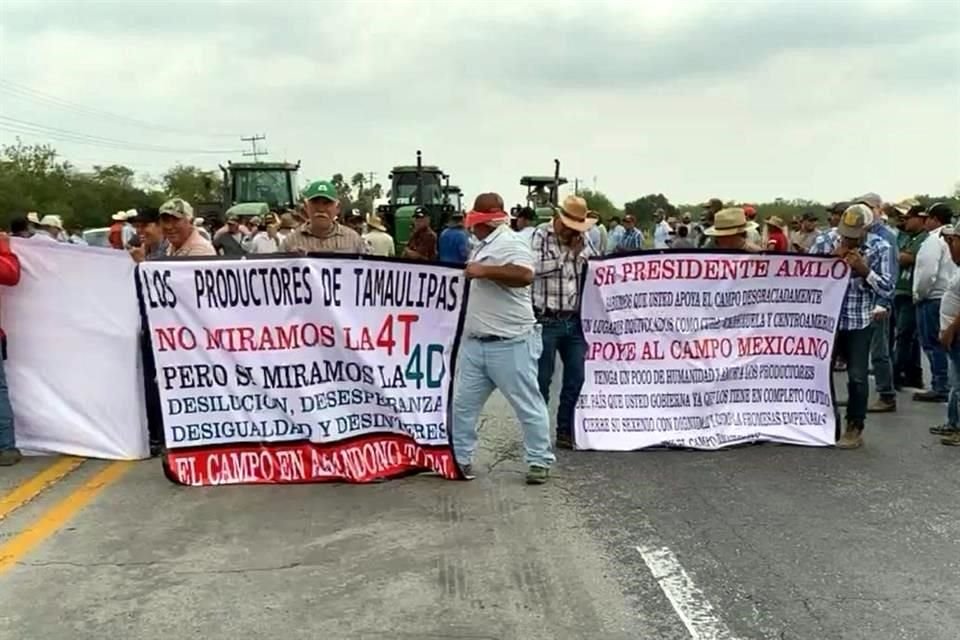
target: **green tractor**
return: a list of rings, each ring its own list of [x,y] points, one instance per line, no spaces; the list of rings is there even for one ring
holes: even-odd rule
[[[266,203],[271,210],[278,211],[295,208],[299,200],[299,189],[297,183],[297,176],[301,163],[270,162],[234,163],[228,162],[226,167],[220,166],[223,176],[223,205],[224,209],[243,203]]]
[[[431,227],[438,232],[445,226],[455,209],[454,205],[449,203],[448,195],[444,193],[445,183],[449,189],[449,176],[436,166],[426,166],[422,164],[422,154],[418,149],[416,159],[416,165],[398,166],[394,167],[389,176],[391,183],[388,203],[377,206],[377,211],[388,231],[393,236],[399,255],[407,244],[413,230],[413,216],[418,208],[423,207],[430,219]]]
[[[568,183],[567,179],[560,176],[560,164],[559,159],[554,160],[555,169],[553,177],[541,176],[523,176],[520,182],[521,186],[527,187],[527,206],[535,211],[538,225],[549,221],[553,218],[555,210],[559,203],[559,187]],[[514,207],[514,216],[519,211],[519,207]]]

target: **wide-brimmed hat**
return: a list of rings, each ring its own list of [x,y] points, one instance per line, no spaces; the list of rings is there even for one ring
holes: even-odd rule
[[[126,211],[118,211],[110,218],[114,221],[122,222],[127,221],[129,217]]]
[[[767,225],[775,227],[782,230],[785,229],[786,225],[782,218],[775,216],[769,216],[764,221]]]
[[[379,215],[373,214],[368,214],[366,218],[366,223],[370,228],[378,230],[382,232],[386,232],[386,228],[381,219]]]
[[[40,218],[38,212],[29,212],[27,215],[27,221],[33,224],[39,225]]]
[[[584,232],[591,228],[597,223],[597,219],[589,218],[588,215],[589,209],[584,198],[574,195],[569,195],[564,199],[559,208],[558,212],[558,216],[562,224],[568,228],[575,231]]]
[[[56,215],[48,214],[43,217],[39,222],[39,226],[44,227],[51,227],[63,231],[63,224],[60,216]]]
[[[713,226],[704,231],[706,235],[717,237],[737,235],[743,233],[747,230],[747,223],[743,208],[727,208],[719,211],[715,214]]]

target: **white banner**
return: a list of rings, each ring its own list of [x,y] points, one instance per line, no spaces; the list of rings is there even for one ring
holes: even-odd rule
[[[811,256],[692,252],[633,255],[589,261],[582,306],[583,328],[588,343],[585,379],[575,416],[575,441],[578,449],[633,450],[657,446],[716,449],[731,445],[761,441],[820,446],[833,445],[836,427],[831,384],[831,356],[838,317],[849,278],[847,266],[836,258]]]
[[[166,474],[177,483],[195,485],[343,480],[362,482],[431,469],[448,478],[459,477],[451,449],[448,418],[453,362],[466,288],[461,269],[429,264],[367,259],[306,257],[235,261],[201,260],[144,263],[139,269],[157,369],[167,449]]]
[[[10,246],[21,262],[21,282],[15,287],[0,287],[1,324],[8,337],[8,359],[5,366],[14,413],[17,445],[28,452],[65,454],[108,459],[136,459],[149,457],[139,339],[140,322],[134,279],[134,263],[125,252],[14,238]]]

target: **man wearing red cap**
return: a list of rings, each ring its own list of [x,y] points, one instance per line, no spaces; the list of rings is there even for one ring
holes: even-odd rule
[[[471,253],[465,272],[471,282],[457,367],[457,377],[452,409],[452,439],[457,462],[465,478],[473,479],[472,463],[477,441],[477,421],[486,401],[495,389],[499,389],[514,409],[522,430],[528,468],[526,479],[527,484],[542,484],[547,481],[550,468],[555,459],[551,449],[548,411],[538,386],[538,360],[543,348],[540,329],[533,312],[531,285],[534,279],[534,261],[530,244],[511,229],[502,198],[493,192],[477,196],[473,209],[466,215],[465,226],[473,231],[479,242]]]

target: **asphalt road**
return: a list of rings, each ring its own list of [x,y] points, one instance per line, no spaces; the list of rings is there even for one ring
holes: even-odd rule
[[[525,487],[517,429],[501,397],[491,399],[483,427],[479,479],[467,484],[420,476],[372,486],[320,485],[191,489],[168,484],[155,461],[132,464],[35,459],[0,474],[0,640],[168,639],[172,637],[397,640],[433,639],[562,640],[731,638],[956,640],[960,635],[960,450],[943,447],[925,429],[940,418],[944,407],[913,404],[903,395],[900,413],[870,418],[863,450],[843,451],[766,445],[712,453],[662,451],[622,454],[563,451],[550,485]]]

